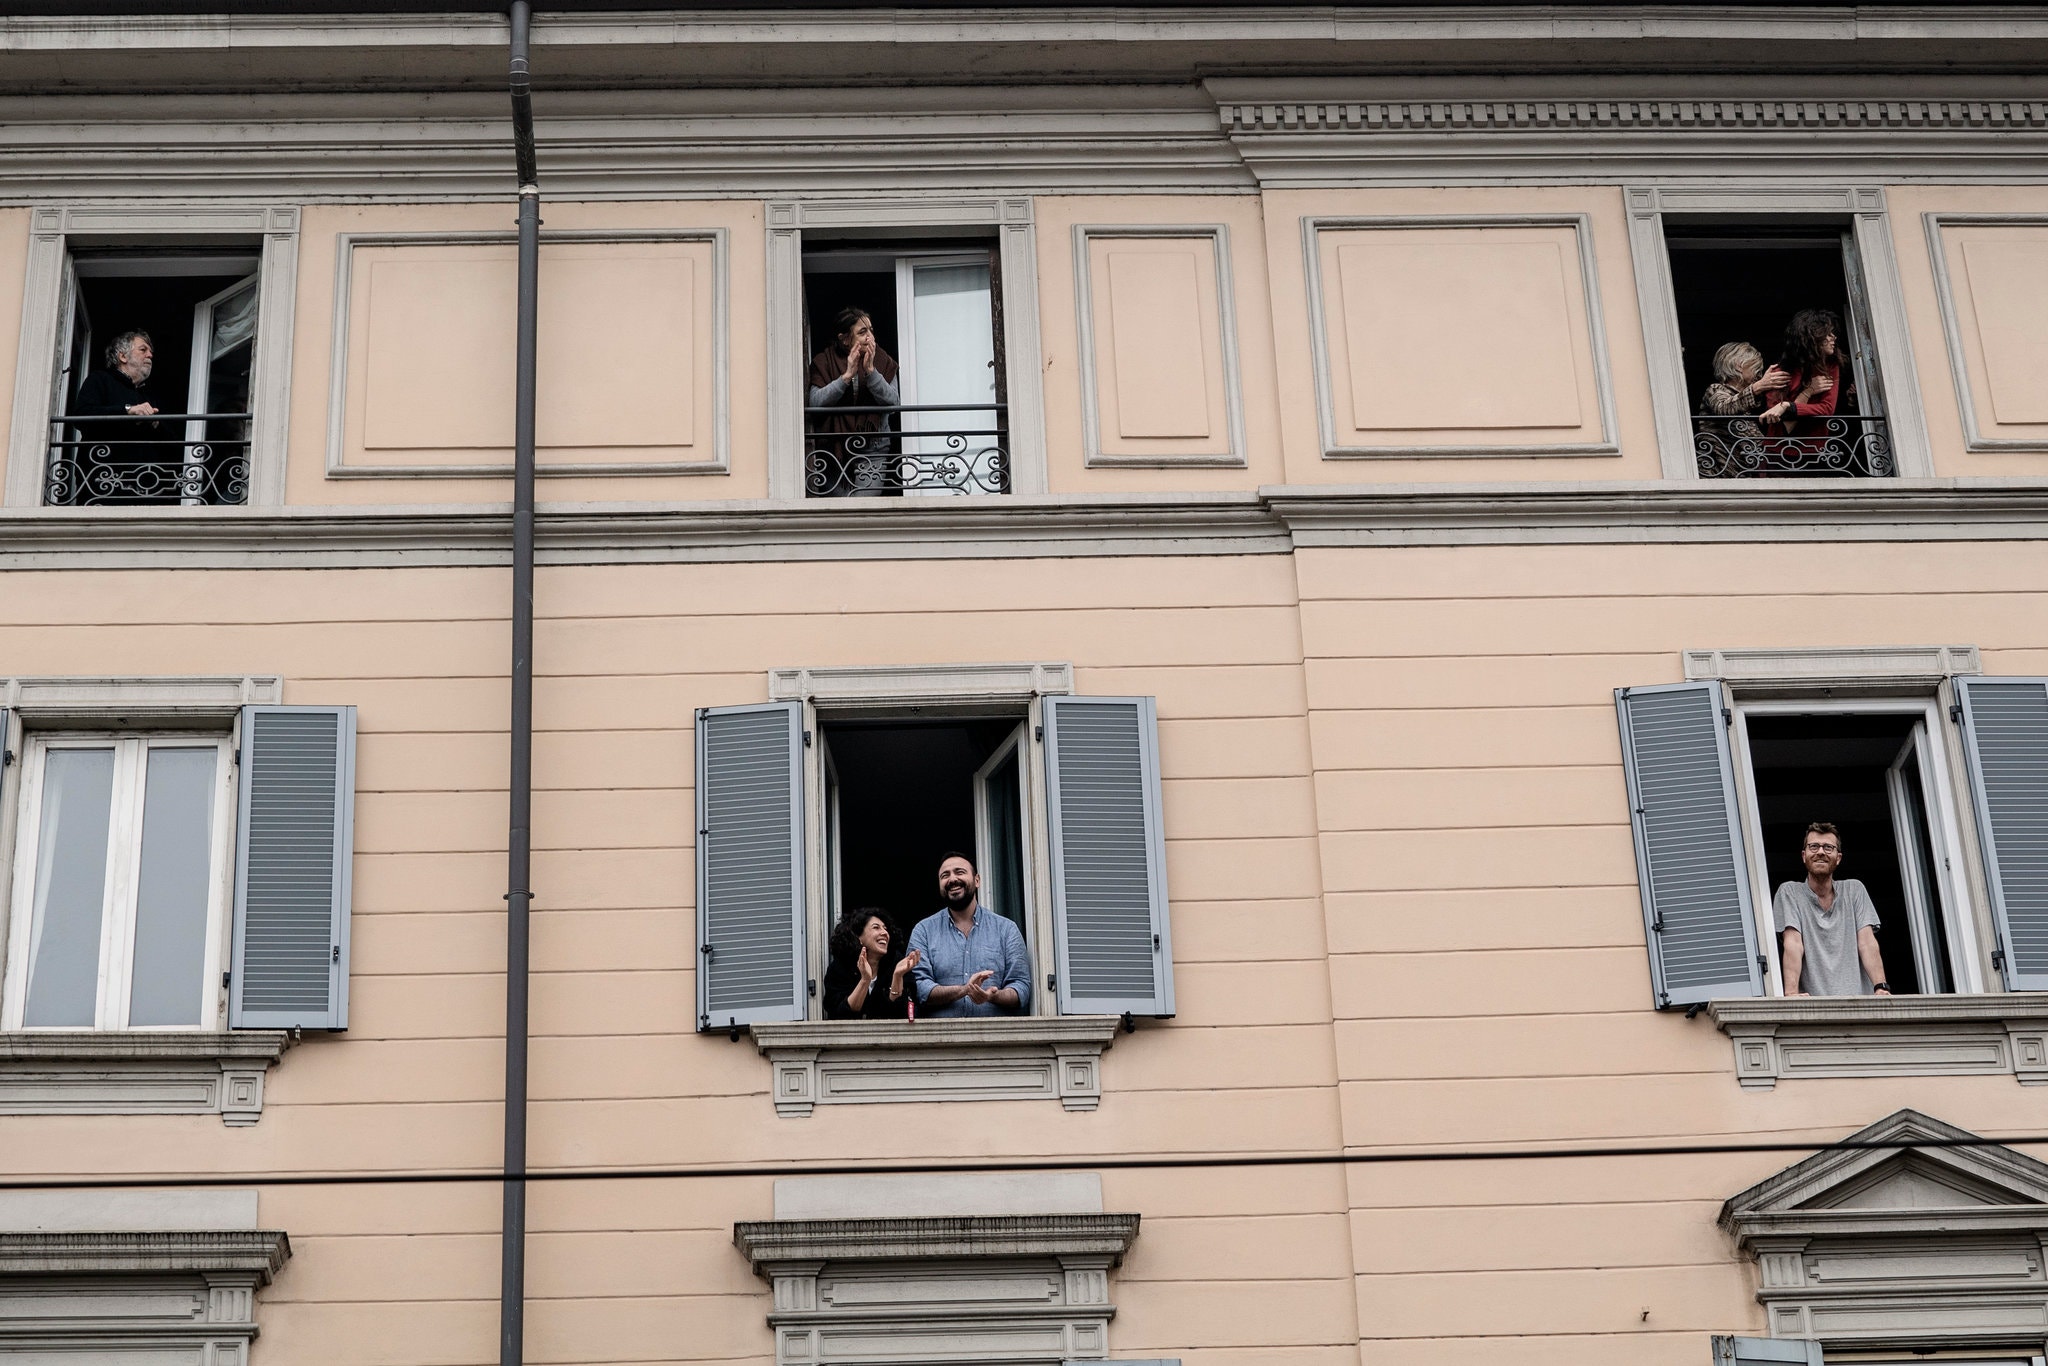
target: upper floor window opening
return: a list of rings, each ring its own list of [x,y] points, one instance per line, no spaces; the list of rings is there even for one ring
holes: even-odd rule
[[[2048,830],[2038,818],[2048,792],[2038,738],[2048,726],[2048,679],[1963,675],[1917,684],[1863,686],[1844,678],[1844,697],[1805,679],[1800,697],[1744,697],[1718,678],[1617,691],[1622,746],[1656,1003],[1661,1009],[1777,993],[1839,996],[2048,991],[2048,892],[2034,872],[2048,856]],[[1787,929],[1801,931],[1796,955]]]
[[[1880,982],[1893,995],[1981,991],[1984,977],[1960,839],[1961,806],[1954,795],[1940,713],[1933,698],[1873,699],[1850,703],[1738,703],[1739,743],[1753,795],[1748,812],[1756,859],[1757,905],[1771,908],[1765,932],[1775,935],[1779,986],[1784,994],[1836,995],[1873,994]],[[1871,918],[1871,951],[1863,950],[1863,920]],[[1823,909],[1812,887],[1827,888],[1830,903]],[[1816,823],[1833,829],[1809,832]]]
[[[1007,388],[1000,254],[987,238],[926,236],[805,242],[803,249],[804,488],[811,497],[965,496],[1007,493],[1011,490]]]
[[[1700,477],[1891,476],[1897,473],[1858,247],[1851,228],[1824,224],[1667,220],[1664,231],[1696,460]]]
[[[248,501],[254,368],[261,280],[260,256],[254,246],[76,248],[65,256],[48,455],[42,501],[49,506],[186,506],[240,504]]]
[[[1149,697],[955,695],[920,700],[820,695],[700,711],[698,718],[698,1028],[735,1034],[749,1024],[834,1018],[906,1018],[905,993],[923,1003],[916,1019],[961,1015],[1172,1015],[1173,1009],[1155,708]],[[996,1000],[934,1001],[928,990],[963,987],[981,969]],[[913,944],[930,950],[897,994],[894,968]],[[872,910],[888,932],[866,940],[872,975],[858,961]],[[956,926],[970,897],[977,908],[966,936]]]

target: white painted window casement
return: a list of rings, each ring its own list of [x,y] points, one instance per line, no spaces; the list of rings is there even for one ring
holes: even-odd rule
[[[980,664],[775,671],[768,702],[699,712],[698,1029],[738,1038],[745,1029],[774,1064],[777,1112],[799,1117],[820,1103],[1042,1097],[1082,1111],[1100,1103],[1099,1059],[1123,1017],[1169,1017],[1174,1009],[1156,718],[1152,699],[1075,696],[1067,664]],[[1012,1017],[838,1020],[823,997],[832,967],[827,940],[845,908],[886,907],[902,937],[938,907],[931,849],[968,849],[980,873],[982,911],[1010,919],[1026,944],[1028,1007]],[[925,793],[922,806],[891,794]]]
[[[1632,186],[1624,191],[1662,464],[1665,478],[1738,477],[1754,471],[1759,460],[1769,472],[1794,474],[1829,459],[1819,474],[1853,473],[1930,477],[1934,472],[1883,189],[1875,186],[1818,186],[1730,188]],[[1839,312],[1846,335],[1839,338],[1843,377],[1854,375],[1860,397],[1856,415],[1842,418],[1840,432],[1824,431],[1818,418],[1785,440],[1696,417],[1712,353],[1723,342],[1748,341],[1771,363],[1777,358],[1779,336],[1700,333],[1686,347],[1673,251],[1681,247],[1709,248],[1755,257],[1773,248],[1797,249],[1796,236],[1819,258],[1832,252],[1832,266],[1806,275],[1811,294],[1786,308],[1827,307]],[[1752,272],[1731,266],[1738,283]]]
[[[1790,1077],[2002,1073],[2031,1084],[2048,1080],[2048,962],[2048,904],[2030,879],[2000,872],[2027,867],[2041,838],[2032,814],[2048,797],[2048,778],[2024,760],[2027,737],[2048,721],[2048,682],[1980,675],[1973,647],[1691,651],[1684,657],[1689,683],[1620,690],[1617,696],[1656,1002],[1660,1008],[1708,1006],[1733,1043],[1742,1084],[1764,1089]],[[1773,888],[1805,877],[1796,854],[1808,821],[1840,825],[1844,876],[1863,881],[1879,914],[1877,935],[1891,994],[1796,997],[1783,977]]]
[[[128,505],[278,505],[283,499],[299,222],[297,206],[80,205],[36,209],[32,215],[8,454],[6,502],[9,507]],[[145,397],[161,413],[190,413],[185,421],[143,426],[123,414],[83,426],[52,421],[77,412],[79,393],[116,333],[142,323],[149,316],[158,364]],[[142,279],[174,302],[131,306],[123,287]]]
[[[275,678],[0,679],[0,735],[13,759],[0,800],[0,852],[9,899],[0,976],[0,1113],[221,1113],[228,1124],[254,1123],[261,1110],[264,1074],[301,1030],[346,1027],[348,871],[352,833],[353,709],[278,706]]]
[[[769,497],[783,499],[884,490],[891,494],[986,492],[1044,493],[1047,483],[1037,295],[1038,281],[1032,205],[1029,197],[951,198],[772,200],[767,207]],[[901,435],[878,442],[862,436],[850,451],[835,446],[819,469],[806,438],[807,375],[811,353],[831,345],[832,318],[807,315],[806,271],[820,269],[815,248],[828,241],[857,254],[888,256],[889,295],[900,331],[905,390],[896,401],[932,411],[902,414]],[[998,466],[946,464],[950,431],[986,428],[995,401],[1000,401],[1004,449]],[[970,260],[957,252],[985,238],[988,245]],[[846,269],[876,271],[881,266],[848,257]],[[982,436],[965,437],[969,454],[990,445]],[[897,474],[898,465],[925,471],[916,478]]]

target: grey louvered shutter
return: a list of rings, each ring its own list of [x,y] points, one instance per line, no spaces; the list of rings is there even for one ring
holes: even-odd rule
[[[1763,973],[1757,947],[1749,878],[1739,829],[1733,770],[1721,686],[1713,681],[1618,690],[1616,698],[1655,1001],[1659,1009],[1763,993]]]
[[[698,846],[697,850],[698,952],[697,993],[699,1030],[725,1029],[760,1021],[802,1020],[805,1013],[806,943],[802,779],[804,739],[801,703],[792,701],[698,711]]]
[[[1812,1340],[1764,1338],[1714,1335],[1711,1340],[1713,1366],[1823,1366],[1821,1343]]]
[[[1967,677],[1955,680],[1963,712],[1965,748],[1995,921],[2001,941],[1997,956],[2008,991],[2048,990],[2048,679]]]
[[[229,1024],[241,1028],[346,1029],[356,722],[353,706],[253,706],[242,707],[236,866]]]
[[[1044,712],[1058,1001],[1061,1013],[1171,1016],[1174,1012],[1155,705],[1152,697],[1056,697],[1045,698]]]

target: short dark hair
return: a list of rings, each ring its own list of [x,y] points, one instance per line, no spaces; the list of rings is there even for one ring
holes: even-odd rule
[[[131,329],[120,333],[111,340],[105,350],[105,363],[110,368],[118,367],[122,353],[138,340],[153,345],[153,341],[147,332],[139,329]]]
[[[977,871],[973,857],[967,853],[956,851],[950,851],[942,854],[939,866],[942,869],[946,862],[956,858],[968,864],[971,870]]]
[[[1842,837],[1836,826],[1832,822],[1816,821],[1808,824],[1805,832],[1806,836],[1818,834],[1832,836],[1836,839],[1838,851],[1842,845]]]
[[[841,309],[836,316],[834,325],[836,338],[850,334],[861,320],[873,321],[870,311],[858,306],[848,306]]]

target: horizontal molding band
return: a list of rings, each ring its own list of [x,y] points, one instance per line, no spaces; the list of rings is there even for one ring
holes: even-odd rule
[[[914,1259],[931,1261],[969,1258],[1097,1255],[1120,1259],[1137,1236],[1141,1217],[1135,1213],[1058,1214],[747,1221],[734,1225],[734,1242],[759,1271],[786,1262]]]
[[[243,1231],[51,1232],[0,1232],[0,1275],[201,1272],[239,1272],[254,1275],[258,1284],[266,1284],[292,1255],[288,1237],[283,1231],[247,1230]]]
[[[543,505],[536,527],[541,564],[1060,558],[1283,554],[1306,548],[1462,544],[2048,540],[2048,481],[1789,480],[1592,484],[1269,486],[1254,493],[917,500],[760,501]],[[0,510],[0,569],[112,569],[499,566],[510,562],[509,506]]]
[[[1550,100],[1297,101],[1218,102],[1223,127],[1234,135],[1335,131],[1368,133],[1389,132],[1580,131],[1605,133],[1621,130],[1783,132],[1801,133],[2048,130],[2048,100],[1931,99],[1562,99]]]

